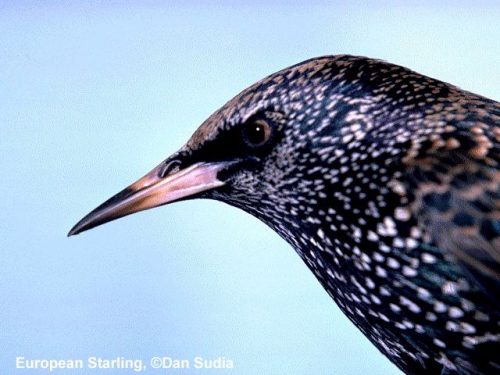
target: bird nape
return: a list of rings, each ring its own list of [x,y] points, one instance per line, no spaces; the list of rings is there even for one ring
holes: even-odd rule
[[[377,348],[407,374],[500,374],[500,103],[390,63],[362,57],[342,55],[315,58],[280,71],[256,83],[232,99],[203,123],[184,146],[145,176],[95,209],[70,230],[71,235],[138,211],[185,199],[204,198],[219,200],[240,208],[262,220],[290,243],[338,306]]]

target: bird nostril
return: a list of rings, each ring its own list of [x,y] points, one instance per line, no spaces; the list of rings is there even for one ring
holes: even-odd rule
[[[160,178],[164,178],[170,174],[177,172],[180,168],[181,162],[177,159],[173,159],[175,160],[170,160],[166,162],[164,166],[159,170],[158,177]]]

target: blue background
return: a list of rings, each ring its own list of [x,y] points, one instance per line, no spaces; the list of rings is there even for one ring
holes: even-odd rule
[[[131,216],[69,239],[65,233],[84,214],[149,170],[182,145],[201,122],[226,101],[253,82],[281,68],[318,55],[348,53],[385,59],[498,100],[500,83],[499,5],[482,2],[425,3],[369,2],[362,5],[328,2],[307,4],[283,2],[270,5],[264,2],[240,3],[137,2],[0,2],[0,374],[14,374],[15,356],[31,358],[85,358],[89,356],[140,358],[165,355],[183,358],[223,356],[235,360],[236,370],[205,373],[264,374],[396,374],[400,372],[346,319],[288,245],[256,219],[221,203],[206,201],[184,202]],[[169,372],[176,374],[203,373],[194,370]],[[121,374],[128,371],[100,371]]]

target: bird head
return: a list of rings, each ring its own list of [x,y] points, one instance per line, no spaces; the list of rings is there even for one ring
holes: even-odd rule
[[[275,73],[251,86],[232,99],[205,121],[182,148],[140,179],[92,211],[72,228],[69,235],[73,235],[118,218],[140,211],[181,200],[200,198],[216,199],[243,209],[270,225],[285,237],[283,227],[299,227],[299,221],[310,220],[311,205],[320,205],[331,185],[340,180],[335,175],[341,173],[344,150],[360,148],[365,134],[359,123],[369,125],[367,121],[359,121],[363,103],[367,105],[374,96],[369,85],[355,82],[361,71],[371,72],[369,67],[379,61],[349,56],[332,56],[309,60]],[[307,223],[301,222],[302,231]]]

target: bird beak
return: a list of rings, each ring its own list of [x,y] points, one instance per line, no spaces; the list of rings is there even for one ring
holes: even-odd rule
[[[194,196],[199,193],[219,187],[225,184],[217,178],[218,172],[226,168],[230,163],[225,161],[215,163],[197,163],[161,178],[164,162],[143,177],[96,208],[77,223],[67,235],[72,236],[97,226],[130,214]]]

